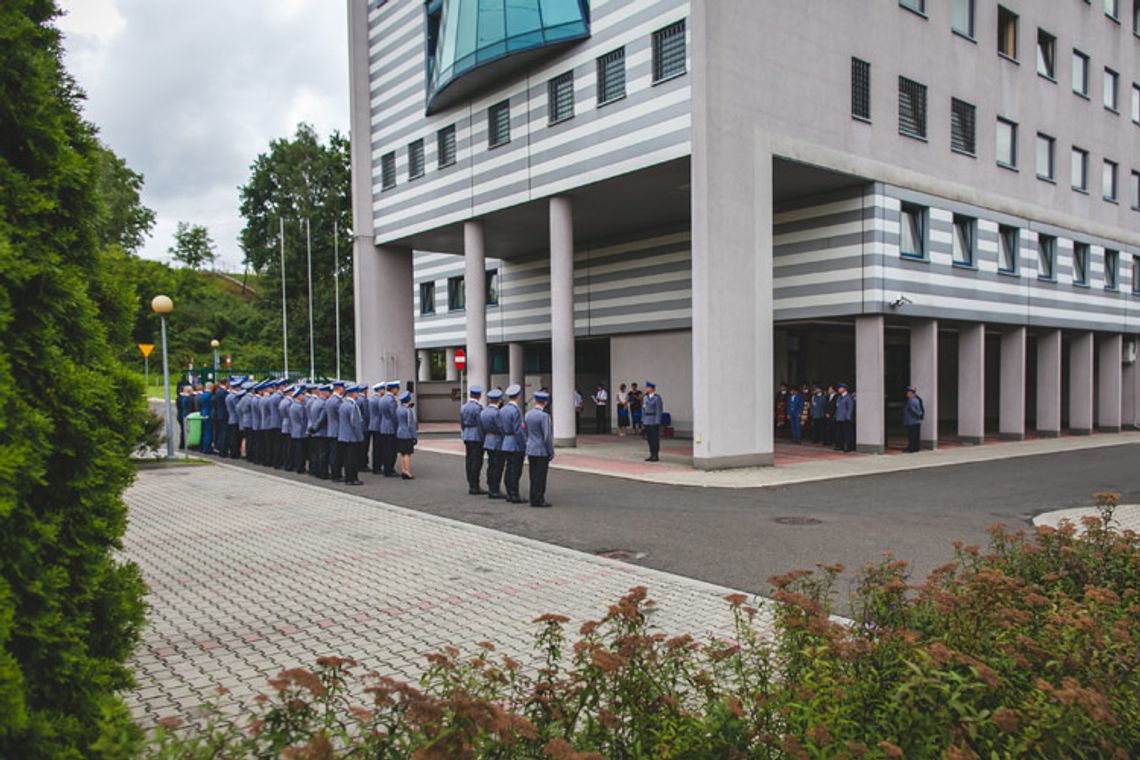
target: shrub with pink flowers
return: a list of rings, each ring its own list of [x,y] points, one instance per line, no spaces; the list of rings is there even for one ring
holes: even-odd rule
[[[184,729],[158,728],[148,751],[155,758],[281,757],[290,758],[577,758],[871,758],[1140,757],[1140,535],[1111,528],[1118,494],[1097,494],[1102,516],[1077,526],[1016,532],[994,527],[989,547],[957,546],[956,559],[919,584],[911,583],[906,563],[889,557],[859,574],[847,620],[833,616],[834,587],[843,567],[827,566],[774,578],[772,599],[754,602],[742,594],[727,597],[736,625],[731,641],[658,633],[647,624],[648,590],[634,587],[599,618],[571,629],[569,618],[551,613],[535,620],[537,667],[524,667],[486,641],[468,655],[453,647],[429,656],[428,669],[418,685],[362,673],[351,660],[324,657],[313,670],[288,670],[270,682],[271,694],[246,707],[247,717]],[[761,626],[760,605],[770,609],[773,626]]]

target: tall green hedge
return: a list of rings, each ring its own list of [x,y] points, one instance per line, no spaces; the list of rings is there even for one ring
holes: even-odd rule
[[[142,623],[142,583],[136,567],[117,562],[113,555],[127,524],[121,495],[133,474],[126,455],[140,430],[142,387],[114,359],[108,339],[129,330],[135,312],[129,296],[106,268],[98,228],[104,215],[99,189],[100,163],[94,130],[79,114],[77,89],[62,67],[54,0],[5,0],[0,5],[0,758],[122,757],[132,748],[136,733],[116,692],[131,682],[124,664]]]

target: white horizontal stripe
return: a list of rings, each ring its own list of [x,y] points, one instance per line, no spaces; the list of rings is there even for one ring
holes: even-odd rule
[[[864,197],[855,197],[855,198],[792,210],[775,214],[773,218],[776,225],[805,220],[823,216],[859,210],[863,208]]]
[[[610,164],[605,167],[571,176],[561,180],[542,185],[532,186],[531,196],[537,198],[556,193],[566,189],[589,184],[611,177],[632,172],[636,170],[686,156],[691,155],[691,142],[687,139],[682,142],[652,152],[639,155],[626,160]],[[689,116],[684,116],[685,125],[688,126]],[[591,151],[583,151],[588,155]]]

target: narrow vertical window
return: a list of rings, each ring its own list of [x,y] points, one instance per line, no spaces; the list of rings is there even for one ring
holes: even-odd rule
[[[409,180],[413,180],[424,176],[425,171],[424,162],[424,143],[423,139],[417,139],[408,145],[408,164]]]
[[[456,162],[456,129],[455,125],[449,125],[437,131],[437,146],[438,168],[443,168],[452,165]]]
[[[485,297],[487,305],[497,305],[499,302],[499,272],[498,268],[486,271],[486,295]]]
[[[1119,251],[1111,249],[1106,249],[1104,255],[1104,285],[1106,289],[1115,290],[1118,286],[1119,264]]]
[[[567,72],[548,81],[548,124],[555,124],[569,119],[574,116],[574,87],[573,72]]]
[[[1056,77],[1056,37],[1042,29],[1038,29],[1037,48],[1037,73],[1054,81]]]
[[[901,208],[900,223],[900,252],[902,256],[921,259],[926,258],[926,233],[928,208],[908,203],[903,203]]]
[[[435,313],[435,281],[431,282],[425,282],[420,284],[420,315],[430,315]]]
[[[490,148],[495,148],[510,142],[510,109],[509,100],[505,100],[491,106],[488,110],[488,136]]]
[[[967,102],[952,98],[951,103],[951,149],[956,152],[974,156],[976,151],[976,115],[975,106]]]
[[[623,47],[597,58],[597,97],[598,105],[603,105],[625,97],[625,51]]]
[[[973,40],[974,34],[974,24],[975,0],[950,0],[951,24],[952,30]]]
[[[977,222],[975,218],[954,214],[953,219],[953,263],[962,266],[973,266],[975,259],[975,249]]]
[[[996,138],[996,157],[998,165],[1008,168],[1016,168],[1018,151],[1017,138],[1017,123],[999,117],[997,121]]]
[[[1131,118],[1134,123],[1140,124],[1140,85],[1133,83],[1131,90]],[[1140,0],[1136,1],[1140,4]]]
[[[1119,0],[1104,0],[1104,9],[1106,15],[1115,20],[1119,20]]]
[[[1041,280],[1055,280],[1055,265],[1057,240],[1055,236],[1041,234],[1038,238],[1038,275]]]
[[[851,111],[853,118],[866,121],[871,121],[871,63],[854,57],[851,60]]]
[[[1017,60],[1018,54],[1018,15],[1003,6],[998,6],[998,53],[1013,60]]]
[[[1111,69],[1106,67],[1104,74],[1104,90],[1103,95],[1105,108],[1114,112],[1118,112],[1118,87],[1119,77],[1118,73]]]
[[[999,271],[1005,273],[1016,273],[1019,253],[1020,235],[1020,230],[1012,226],[1000,225],[999,230]]]
[[[1090,246],[1086,243],[1074,242],[1073,261],[1073,280],[1075,285],[1083,285],[1087,284],[1088,276],[1088,267]]]
[[[464,276],[456,276],[448,278],[448,307],[449,311],[465,310],[465,280]]]
[[[1118,166],[1115,162],[1105,159],[1103,164],[1102,181],[1102,186],[1103,198],[1109,201],[1116,202],[1117,198],[1117,172]]]
[[[905,135],[922,139],[926,138],[926,86],[904,77],[899,77],[899,132]]]
[[[685,39],[686,29],[685,20],[681,20],[653,33],[652,45],[653,53],[653,82],[656,83],[686,73],[686,43]]]
[[[1088,152],[1075,146],[1072,148],[1071,169],[1071,184],[1073,189],[1083,192],[1088,192]]]
[[[1140,211],[1140,172],[1134,171],[1131,174],[1130,189],[1130,203],[1132,210]]]
[[[1140,295],[1140,255],[1133,254],[1132,259],[1132,292]],[[1139,6],[1140,4],[1140,0],[1137,0]]]
[[[395,152],[390,152],[383,155],[381,159],[381,170],[382,190],[388,190],[396,187],[396,161]]]
[[[1039,179],[1054,180],[1055,138],[1038,132],[1036,140],[1036,172]]]
[[[1074,49],[1072,59],[1072,86],[1073,92],[1085,97],[1089,97],[1089,58],[1086,54]]]

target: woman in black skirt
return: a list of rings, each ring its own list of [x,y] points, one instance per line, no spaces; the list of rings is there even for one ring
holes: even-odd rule
[[[411,398],[411,393],[405,389],[398,397],[400,404],[397,410],[397,423],[396,440],[397,450],[400,459],[401,477],[406,480],[414,479],[410,469],[411,457],[414,451],[414,446],[417,441],[417,421]]]

